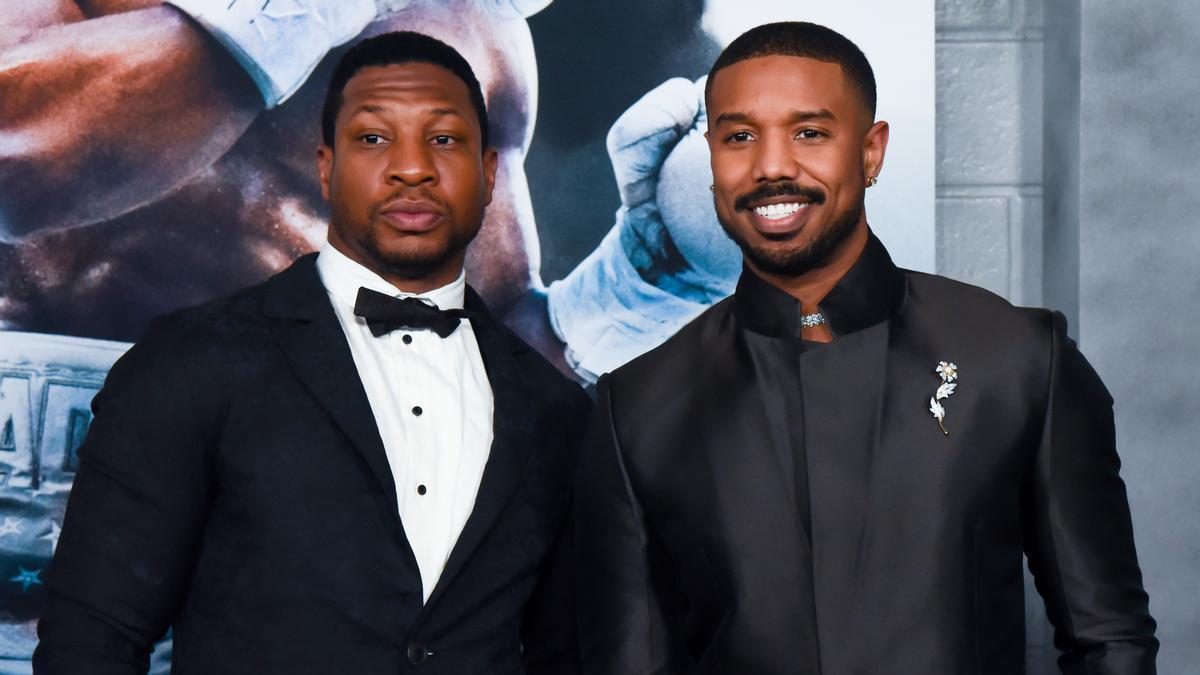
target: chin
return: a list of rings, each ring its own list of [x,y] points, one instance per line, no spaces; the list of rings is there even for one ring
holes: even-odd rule
[[[367,247],[369,255],[375,262],[377,266],[391,274],[408,279],[417,279],[425,277],[442,268],[453,255],[448,246],[436,244],[430,241],[427,245],[414,245],[414,241],[405,243],[393,242],[381,244],[376,241]]]

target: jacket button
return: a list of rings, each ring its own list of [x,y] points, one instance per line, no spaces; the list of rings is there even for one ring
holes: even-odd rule
[[[427,649],[425,645],[416,641],[412,641],[407,648],[407,657],[410,663],[414,666],[419,666],[426,662],[429,657],[433,655],[431,651]]]

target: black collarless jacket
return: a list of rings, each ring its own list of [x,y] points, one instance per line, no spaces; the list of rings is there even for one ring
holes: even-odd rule
[[[735,296],[712,307],[668,342],[600,380],[592,428],[579,465],[576,521],[581,632],[585,672],[594,675],[704,674],[905,675],[1013,675],[1025,669],[1022,552],[1026,553],[1055,631],[1064,673],[1153,674],[1157,645],[1134,549],[1129,510],[1114,444],[1112,399],[1065,331],[1063,316],[1043,310],[1019,309],[985,291],[939,277],[897,269],[873,235],[860,259],[821,306],[837,338],[828,345],[800,352],[797,365],[803,396],[803,452],[797,452],[777,383],[751,348],[754,340],[799,336],[799,308],[795,301],[746,272]],[[941,360],[958,365],[957,391],[944,401],[946,436],[930,412]]]
[[[584,393],[489,316],[479,297],[469,290],[467,304],[494,395],[494,439],[473,510],[427,603],[423,604],[419,570],[403,529],[385,450],[340,324],[309,254],[275,277],[237,296],[162,318],[114,367],[93,404],[95,419],[84,445],[60,540],[48,577],[49,603],[41,621],[34,670],[46,674],[95,675],[145,673],[147,650],[171,626],[174,634],[173,673],[207,675],[430,673],[573,673],[576,669],[568,522],[576,448],[590,403]]]

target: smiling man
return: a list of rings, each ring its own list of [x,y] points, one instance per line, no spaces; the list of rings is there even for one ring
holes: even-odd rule
[[[875,116],[875,84],[871,67],[859,49],[837,32],[809,23],[777,23],[754,28],[730,44],[711,69],[706,92],[715,212],[722,226],[743,252],[744,268],[734,296],[709,310],[660,347],[599,380],[593,427],[580,459],[576,525],[583,671],[594,675],[705,674],[1013,675],[1024,670],[1022,552],[1027,557],[1056,633],[1064,673],[1153,674],[1157,644],[1134,548],[1130,514],[1115,449],[1111,397],[1067,334],[1062,314],[1015,307],[981,289],[896,267],[868,225],[862,197],[882,171],[890,127]]]
[[[322,117],[323,141],[318,150],[319,179],[332,211],[328,244],[264,283],[225,299],[163,317],[114,367],[94,403],[95,420],[79,453],[81,464],[47,583],[51,600],[41,620],[34,669],[38,673],[144,674],[150,648],[171,626],[175,640],[173,672],[253,674],[429,672],[434,673],[572,673],[577,669],[567,517],[575,447],[589,403],[583,392],[496,321],[464,279],[464,258],[491,198],[498,164],[479,83],[461,54],[433,38],[414,33],[390,33],[361,42],[345,54],[333,74]]]

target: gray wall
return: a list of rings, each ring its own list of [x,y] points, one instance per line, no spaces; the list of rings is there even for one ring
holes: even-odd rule
[[[1152,8],[1126,0],[948,0],[937,0],[938,132],[938,271],[991,289],[1020,304],[1050,306],[1067,312],[1075,336],[1116,399],[1117,430],[1141,562],[1163,645],[1158,670],[1167,675],[1197,672],[1200,660],[1200,458],[1195,451],[1200,432],[1200,270],[1200,229],[1192,221],[1200,209],[1200,136],[1192,131],[1200,98],[1200,4],[1190,0],[1160,0]],[[1030,595],[1029,673],[1056,673],[1047,627]]]
[[[1163,644],[1159,667],[1164,674],[1200,672],[1200,456],[1196,452],[1200,429],[1200,265],[1200,233],[1196,221],[1200,208],[1200,136],[1195,132],[1200,101],[1200,4],[1192,0],[1159,0],[1149,12],[1144,4],[1120,0],[1088,0],[1082,4],[1079,152],[1079,332],[1082,345],[1117,400],[1117,430],[1130,492],[1141,560]]]

